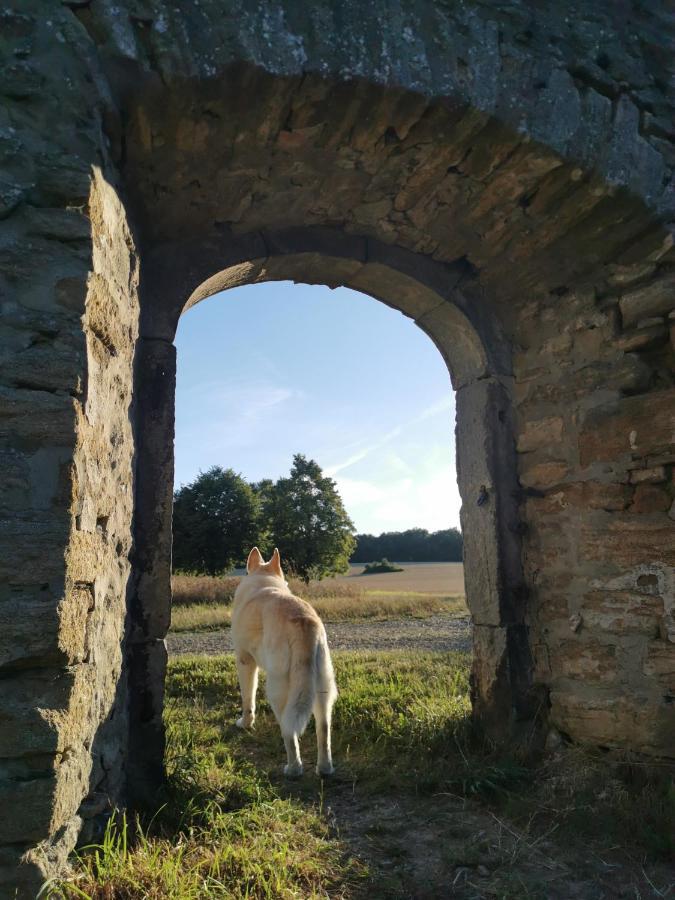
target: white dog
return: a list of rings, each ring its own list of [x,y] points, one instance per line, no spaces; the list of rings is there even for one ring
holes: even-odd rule
[[[255,702],[259,666],[267,672],[267,696],[282,732],[288,760],[283,772],[290,777],[301,776],[303,769],[299,749],[299,740],[313,712],[315,718],[318,749],[317,774],[330,775],[334,772],[331,755],[331,715],[337,692],[325,630],[320,618],[310,604],[294,596],[284,578],[277,548],[269,562],[265,563],[257,546],[250,553],[247,562],[247,576],[241,579],[234,596],[231,621],[231,632],[242,698],[242,717],[236,721],[239,727],[246,728],[253,726],[255,715]]]

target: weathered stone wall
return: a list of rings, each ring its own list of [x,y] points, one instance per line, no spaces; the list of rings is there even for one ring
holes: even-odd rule
[[[57,8],[51,21],[42,3],[24,3],[19,11],[0,11],[0,37],[3,52],[0,119],[0,308],[0,451],[3,485],[0,494],[0,567],[0,897],[34,896],[46,873],[61,867],[79,834],[94,833],[85,826],[122,790],[126,711],[121,646],[125,617],[133,497],[131,432],[129,412],[138,310],[135,298],[136,264],[123,209],[113,186],[101,121],[107,103],[91,76],[90,49],[77,22]]]
[[[124,795],[128,722],[126,674],[123,670],[122,648],[125,630],[134,504],[134,440],[130,415],[139,316],[137,255],[117,191],[96,171],[88,207],[93,239],[92,265],[83,320],[87,351],[86,389],[82,406],[78,408],[78,439],[74,459],[74,525],[67,557],[66,585],[79,604],[79,618],[72,623],[74,633],[84,637],[83,660],[89,671],[88,721],[80,722],[86,754],[92,757],[85,798],[77,813],[86,820],[109,812],[110,800],[116,801]],[[96,822],[87,832],[96,834]]]
[[[323,2],[225,0],[203,0],[187,9],[158,0],[117,3],[95,0],[86,4],[72,2],[72,8],[93,37],[114,81],[124,90],[132,89],[133,68],[149,80],[174,85],[182,79],[207,81],[218,76],[230,63],[247,62],[294,82],[310,74],[409,89],[424,97],[450,97],[498,120],[515,133],[528,136],[600,173],[607,182],[629,187],[651,205],[672,212],[675,199],[668,175],[672,162],[672,47],[673,33],[672,10],[663,2],[587,4],[576,0],[539,3],[536,10],[525,0],[497,4],[448,2],[391,4],[390,0]],[[255,108],[245,93],[237,98],[238,119],[232,126],[243,131]],[[201,136],[206,139],[209,121],[203,118]]]
[[[172,337],[181,304],[211,276],[247,261],[229,283],[297,273],[293,228],[304,230],[305,278],[321,281],[322,260],[339,258],[329,276],[406,310],[435,338],[460,387],[460,462],[467,531],[491,535],[489,602],[471,601],[478,622],[474,689],[484,711],[528,717],[535,697],[557,727],[575,739],[666,754],[675,746],[673,595],[673,268],[673,22],[667,3],[487,3],[241,2],[214,0],[169,5],[162,0],[24,0],[0,11],[0,303],[0,454],[2,458],[0,628],[0,807],[13,812],[0,818],[0,890],[32,896],[43,874],[58,869],[82,827],[123,797],[128,715],[135,744],[153,747],[155,776],[161,764],[161,692],[171,458],[155,429],[171,430]],[[129,580],[134,438],[150,491],[137,506],[135,571]],[[479,339],[464,371],[451,343],[471,333]],[[133,359],[143,416],[131,429]],[[483,478],[492,502],[478,508],[474,494]],[[441,299],[420,300],[420,284]]]
[[[520,479],[526,498],[524,507],[526,575],[531,588],[529,610],[537,678],[550,687],[553,722],[564,732],[589,743],[673,755],[675,746],[675,496],[673,473],[675,458],[675,363],[666,316],[675,304],[671,280],[617,286],[599,302],[586,290],[532,302],[524,311],[519,331],[522,346],[514,359],[520,428],[518,442]],[[563,301],[565,317],[555,308]]]

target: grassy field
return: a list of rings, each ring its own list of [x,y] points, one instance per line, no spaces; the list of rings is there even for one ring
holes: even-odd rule
[[[302,581],[290,580],[291,588],[298,595],[311,602],[326,622],[339,622],[365,620],[384,620],[405,617],[426,617],[440,613],[463,615],[468,614],[456,567],[461,564],[413,565],[404,572],[370,576],[356,576],[352,574],[338,579],[330,579],[305,585]],[[231,601],[239,578],[218,578],[177,575],[172,580],[173,602],[171,630],[175,632],[214,630],[229,626]],[[386,581],[406,576],[402,581]]]
[[[340,696],[335,710],[334,745],[337,775],[326,782],[312,773],[315,754],[312,729],[301,742],[307,774],[295,783],[281,778],[282,742],[269,708],[262,700],[255,730],[243,733],[232,725],[240,705],[232,657],[182,659],[171,662],[166,705],[168,786],[155,817],[132,829],[122,819],[110,824],[100,845],[84,853],[70,882],[52,886],[50,896],[103,900],[229,898],[284,900],[294,898],[489,898],[495,900],[665,896],[675,872],[665,862],[675,851],[675,791],[669,775],[571,750],[540,764],[506,757],[472,737],[469,729],[468,657],[464,654],[389,653],[335,653]]]

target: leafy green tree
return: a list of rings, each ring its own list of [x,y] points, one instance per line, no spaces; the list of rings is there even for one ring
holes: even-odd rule
[[[174,494],[173,525],[173,565],[175,569],[203,574],[216,574],[226,571],[243,562],[251,547],[258,542],[261,535],[260,500],[253,488],[239,475],[232,470],[215,466],[197,477],[192,483],[182,487]]]
[[[333,480],[324,475],[319,465],[301,454],[295,454],[289,478],[281,478],[273,485],[266,481],[260,493],[264,517],[275,544],[280,550],[283,565],[292,573],[306,581],[348,571],[349,559],[355,544],[354,527],[344,507]]]

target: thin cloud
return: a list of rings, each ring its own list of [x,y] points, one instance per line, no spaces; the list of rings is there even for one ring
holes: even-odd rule
[[[200,391],[200,407],[196,410],[194,426],[182,429],[181,441],[187,443],[196,442],[202,449],[217,450],[245,445],[255,439],[261,429],[269,424],[270,416],[280,414],[290,401],[303,397],[301,392],[285,387],[281,387],[265,382],[243,383],[237,380],[226,384],[214,380],[202,385]],[[177,397],[177,407],[183,421],[190,416],[193,391],[187,391]],[[204,422],[203,410],[205,405],[210,411],[209,421]]]
[[[369,444],[352,454],[341,462],[326,468],[327,474],[332,477],[349,468],[383,447],[395,438],[400,436],[404,432],[418,424],[443,412],[451,412],[454,405],[454,398],[450,395],[431,405],[406,422],[393,428],[376,441]]]

